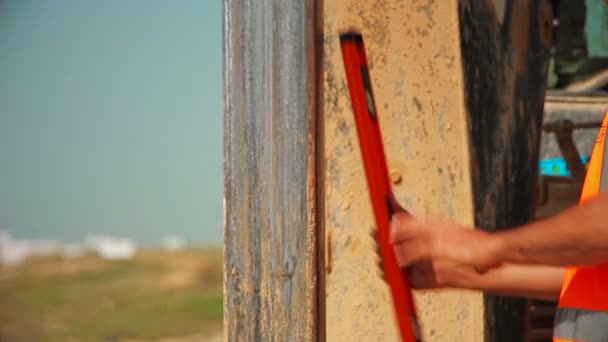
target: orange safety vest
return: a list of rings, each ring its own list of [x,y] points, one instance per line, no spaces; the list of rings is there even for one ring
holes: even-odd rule
[[[558,306],[556,310],[553,337],[554,342],[576,341],[585,342],[608,342],[608,263],[602,265],[587,267],[568,268],[563,283]],[[595,144],[588,167],[579,203],[584,203],[593,198],[598,194],[608,189],[608,162],[604,164],[604,157],[608,155],[607,147],[605,143],[608,124],[608,113],[606,113]]]

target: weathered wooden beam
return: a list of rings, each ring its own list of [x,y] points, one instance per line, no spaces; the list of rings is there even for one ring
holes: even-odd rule
[[[538,169],[539,151],[549,56],[552,40],[552,8],[549,0],[483,0],[461,0],[459,6],[460,38],[469,132],[468,137],[471,148],[471,167],[476,226],[489,231],[508,229],[526,223],[534,218],[536,181]],[[487,295],[486,299],[486,341],[524,341],[528,306],[526,300]]]
[[[226,341],[314,341],[319,326],[317,273],[316,138],[317,85],[316,10],[314,0],[224,0],[224,189],[225,193],[224,298],[224,331]]]

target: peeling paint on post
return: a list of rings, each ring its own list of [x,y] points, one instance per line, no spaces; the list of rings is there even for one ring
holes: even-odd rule
[[[224,0],[224,190],[225,194],[224,291],[224,334],[226,341],[311,341],[317,338],[318,301],[317,270],[316,145],[317,75],[316,68],[316,9],[314,0]]]

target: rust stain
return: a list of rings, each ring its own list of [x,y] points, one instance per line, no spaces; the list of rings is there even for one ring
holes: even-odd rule
[[[546,48],[550,48],[552,46],[553,38],[553,25],[554,15],[553,11],[552,6],[549,0],[540,0],[538,16],[539,28],[540,35],[544,45]]]
[[[400,172],[394,169],[389,172],[390,173],[390,177],[392,184],[397,185],[401,184],[402,182],[402,176]]]
[[[325,241],[326,245],[325,250],[325,267],[326,273],[327,275],[331,274],[332,270],[332,248],[331,231],[327,231],[325,235]]]
[[[517,14],[510,17],[512,21],[510,26],[511,31],[513,58],[513,69],[516,73],[520,73],[524,71],[526,66],[525,58],[527,54],[528,48],[530,14],[529,11],[529,1],[525,0],[513,0],[512,12]]]

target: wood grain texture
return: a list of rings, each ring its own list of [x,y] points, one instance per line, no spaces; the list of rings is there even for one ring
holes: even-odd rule
[[[315,0],[299,0],[224,0],[224,191],[225,195],[224,230],[224,334],[226,341],[314,341],[317,337],[317,237],[315,113],[317,108],[315,21]]]
[[[552,11],[549,1],[539,0],[508,0],[504,1],[486,0],[461,0],[459,7],[460,36],[466,94],[465,98],[468,114],[472,177],[475,209],[475,224],[482,229],[490,231],[508,229],[525,223],[533,219],[541,127],[543,120],[543,107],[547,76],[548,59],[552,36]],[[524,341],[527,306],[526,300],[486,295],[486,341]]]

